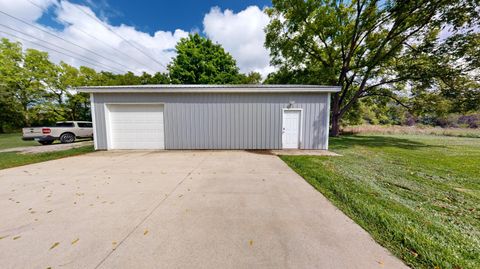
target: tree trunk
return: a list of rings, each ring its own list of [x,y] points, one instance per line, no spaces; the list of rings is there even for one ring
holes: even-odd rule
[[[333,97],[333,99],[331,107],[331,123],[330,136],[335,136],[333,137],[339,136],[340,132],[340,98],[339,93],[335,93]]]
[[[340,132],[340,118],[338,114],[332,114],[331,126],[330,135],[335,137],[339,136]]]
[[[28,113],[28,109],[27,105],[24,104],[23,107],[23,112],[25,124],[26,127],[30,127],[30,119]]]

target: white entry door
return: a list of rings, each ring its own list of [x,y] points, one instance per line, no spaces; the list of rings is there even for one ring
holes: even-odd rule
[[[108,110],[107,125],[109,128],[108,132],[109,148],[112,149],[164,149],[164,128],[163,105],[155,104],[111,104],[107,106]]]
[[[289,110],[285,109],[283,112],[283,121],[282,138],[282,142],[283,148],[288,149],[298,149],[300,145],[300,134],[301,110]]]

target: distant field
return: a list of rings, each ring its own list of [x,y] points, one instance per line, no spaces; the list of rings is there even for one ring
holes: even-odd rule
[[[445,128],[425,126],[401,126],[371,125],[359,125],[357,126],[348,126],[343,128],[342,131],[347,134],[387,134],[391,135],[396,134],[404,134],[417,135],[415,134],[428,135],[452,136],[459,137],[469,137],[480,138],[480,128],[475,129],[467,128]]]
[[[331,150],[344,156],[340,157],[292,156],[281,156],[283,160],[345,213],[371,234],[373,238],[412,267],[428,269],[439,268],[480,268],[480,139],[425,135],[357,135],[331,138]]]

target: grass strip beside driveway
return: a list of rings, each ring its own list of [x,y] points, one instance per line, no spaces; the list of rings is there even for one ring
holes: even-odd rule
[[[8,168],[30,164],[35,163],[51,160],[72,156],[78,155],[94,151],[93,146],[86,146],[77,148],[60,151],[31,154],[23,154],[16,152],[8,152],[0,153],[0,169]]]
[[[36,146],[40,146],[40,144],[36,141],[23,141],[22,138],[22,133],[10,133],[6,134],[0,134],[0,150],[3,149],[19,147]]]
[[[373,135],[369,136],[347,136],[331,139],[331,150],[343,155],[343,157],[287,156],[281,157],[286,163],[329,199],[340,209],[371,234],[373,238],[414,268],[477,268],[480,263],[480,139],[413,135]]]

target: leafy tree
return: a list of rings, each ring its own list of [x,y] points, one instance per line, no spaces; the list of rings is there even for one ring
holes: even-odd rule
[[[13,90],[16,84],[18,79],[17,77],[21,69],[21,64],[23,57],[21,47],[19,43],[10,42],[6,39],[2,39],[0,43],[0,122],[0,133],[4,132],[7,127],[17,127],[23,124],[23,115],[21,112],[21,104],[14,98],[15,91]]]
[[[164,73],[156,72],[151,78],[148,82],[147,84],[170,84],[170,80],[168,74]]]
[[[401,103],[400,97],[409,94],[411,89],[417,89],[421,92],[438,87],[438,78],[454,78],[460,74],[470,77],[465,71],[478,72],[478,56],[474,54],[478,48],[478,37],[469,31],[479,24],[479,0],[419,0],[413,1],[353,0],[349,1],[327,0],[272,0],[273,6],[266,11],[272,20],[266,29],[266,47],[270,49],[272,64],[279,67],[280,73],[268,77],[267,83],[279,79],[287,82],[337,85],[341,86],[341,92],[334,94],[332,98],[331,111],[332,135],[338,135],[342,117],[357,104],[359,99],[371,96],[382,96],[392,98],[397,102]],[[439,38],[440,30],[450,28],[450,37],[445,39]]]
[[[178,84],[182,83],[187,84],[235,84],[240,82],[239,70],[233,57],[229,54],[219,45],[206,38],[202,37],[198,34],[191,34],[187,38],[183,38],[176,44],[177,55],[168,66],[170,78],[172,83]]]
[[[144,85],[151,84],[168,84],[171,82],[170,81],[167,74],[156,72],[153,76],[145,72],[144,71],[140,77],[140,84]]]
[[[4,133],[8,129],[13,129],[20,126],[23,122],[23,116],[20,111],[20,107],[17,101],[13,97],[13,95],[8,87],[5,87],[5,85],[0,85],[0,133]]]
[[[35,117],[35,113],[31,108],[44,100],[46,96],[46,86],[51,81],[55,74],[55,65],[49,61],[47,53],[32,49],[27,49],[24,54],[20,43],[15,43],[11,42],[6,39],[2,39],[0,47],[0,52],[2,63],[0,70],[0,80],[4,89],[1,94],[6,95],[3,99],[12,107],[4,111],[9,111],[14,107],[18,109],[22,115],[22,124],[31,125],[31,117]]]
[[[240,74],[240,84],[260,84],[262,81],[262,77],[260,73],[256,72],[251,72],[245,75],[243,74]]]

